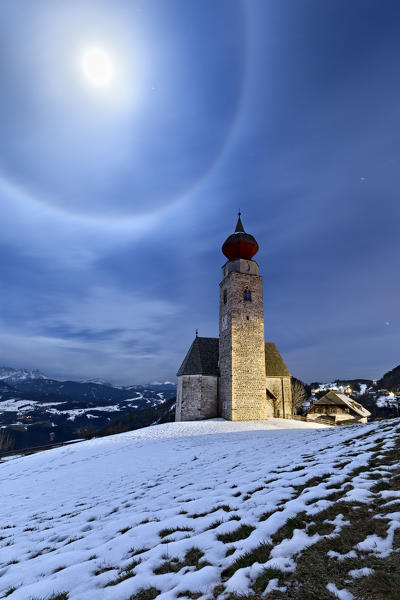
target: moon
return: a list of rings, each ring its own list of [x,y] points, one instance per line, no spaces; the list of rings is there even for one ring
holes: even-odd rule
[[[93,47],[86,50],[83,55],[81,63],[83,72],[87,80],[93,85],[97,87],[104,87],[111,83],[113,76],[113,65],[109,56],[105,51],[98,47]]]

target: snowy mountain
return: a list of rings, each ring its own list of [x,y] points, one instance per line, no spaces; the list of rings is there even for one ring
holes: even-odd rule
[[[11,367],[0,366],[0,380],[12,384],[24,381],[37,379],[41,380],[46,379],[46,376],[37,369],[32,370],[20,369],[11,368]]]
[[[39,599],[78,600],[164,600],[198,598],[223,600],[245,595],[248,599],[339,600],[381,600],[398,598],[400,525],[400,420],[337,428],[295,421],[273,419],[262,422],[228,422],[219,420],[161,425],[63,447],[0,463],[0,478],[8,484],[0,506],[0,595],[15,600]]]
[[[101,385],[109,387],[119,387],[106,380],[99,378],[93,378],[91,379],[85,379],[79,380],[79,383],[92,383]]]
[[[0,366],[0,381],[12,384],[27,382],[34,380],[44,380],[57,381],[64,384],[66,380],[60,379],[56,380],[46,376],[40,370],[36,369],[31,370],[14,368],[5,366]],[[139,389],[172,388],[176,388],[176,384],[169,381],[162,382],[156,381],[146,384],[127,385],[123,386],[115,384],[101,378],[88,378],[73,382],[79,384],[96,384],[110,388],[121,389]]]

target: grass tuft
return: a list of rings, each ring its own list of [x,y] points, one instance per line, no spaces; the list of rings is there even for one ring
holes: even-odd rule
[[[305,529],[311,518],[306,516],[305,511],[295,517],[288,519],[284,526],[275,533],[271,538],[274,545],[281,543],[285,539],[291,538],[295,529]]]
[[[208,529],[214,529],[220,526],[224,521],[220,520],[217,520],[215,521],[209,525]]]
[[[63,566],[60,566],[55,569],[54,568],[53,574],[57,573],[65,569],[66,567],[66,565],[61,565]]]
[[[161,592],[157,589],[153,587],[148,587],[150,588],[143,588],[134,594],[135,595],[130,596],[128,600],[155,600],[155,599]]]
[[[186,552],[183,560],[181,561],[176,557],[166,560],[158,567],[154,570],[154,574],[159,575],[173,572],[175,573],[179,572],[182,568],[194,566],[196,569],[200,569],[209,564],[201,560],[204,554],[199,548],[193,547]]]
[[[220,541],[224,543],[228,543],[238,541],[242,539],[246,539],[255,529],[255,527],[243,524],[239,528],[232,532],[224,534],[219,534],[217,537],[218,541]]]
[[[120,534],[124,534],[132,528],[130,527],[126,527],[120,530],[119,531]]]
[[[284,573],[278,569],[270,568],[266,568],[263,572],[256,580],[253,585],[252,588],[257,595],[261,595],[265,589],[271,579],[278,579],[279,583],[283,583]]]
[[[228,579],[239,569],[251,566],[256,562],[263,564],[268,560],[270,552],[272,546],[268,544],[262,543],[256,548],[251,551],[241,555],[228,567],[222,572],[222,577]],[[233,547],[233,551],[235,550]]]
[[[102,565],[95,570],[94,573],[95,576],[98,576],[106,572],[113,570],[117,570],[117,567],[109,565]]]
[[[159,532],[159,536],[162,538],[166,537],[174,533],[179,532],[188,532],[193,531],[193,529],[189,527],[178,527],[176,528],[167,528],[163,529]]]

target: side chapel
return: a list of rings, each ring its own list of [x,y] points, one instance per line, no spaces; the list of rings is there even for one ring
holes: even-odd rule
[[[222,280],[220,284],[219,317],[219,338],[199,337],[197,334],[177,374],[178,381],[175,421],[198,420],[219,417],[235,421],[262,420],[272,417],[284,417],[293,415],[291,387],[291,375],[274,342],[265,342],[262,280],[257,263],[253,259],[259,248],[255,238],[243,229],[240,212],[235,232],[228,237],[221,248],[227,260],[222,268]]]

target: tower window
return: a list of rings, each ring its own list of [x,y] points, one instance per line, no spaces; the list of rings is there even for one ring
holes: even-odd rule
[[[223,294],[223,303],[226,304],[227,302],[227,289],[224,289]]]
[[[245,302],[247,301],[251,302],[252,301],[251,292],[248,288],[245,288],[243,294],[243,298]]]

